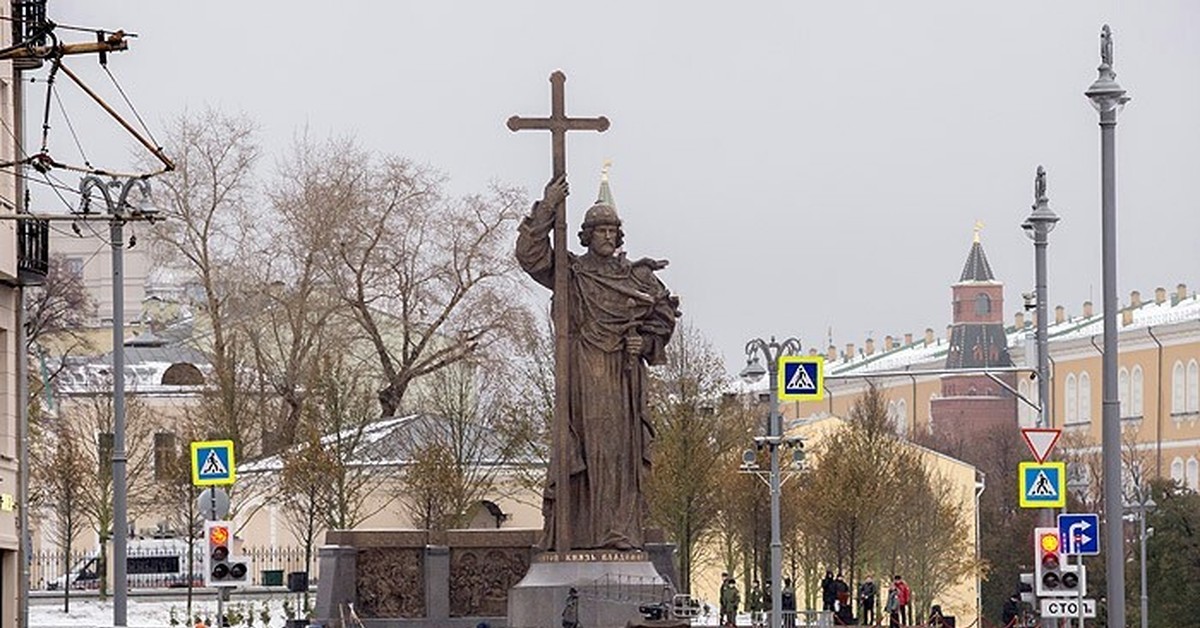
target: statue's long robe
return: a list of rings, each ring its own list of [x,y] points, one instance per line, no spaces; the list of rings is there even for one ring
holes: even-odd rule
[[[603,257],[588,253],[578,256],[568,252],[569,276],[568,335],[570,347],[569,446],[565,456],[570,468],[571,549],[613,548],[619,549],[642,548],[645,505],[643,487],[650,469],[650,447],[654,432],[647,416],[646,390],[647,364],[661,364],[665,359],[664,348],[674,330],[677,301],[654,275],[652,263],[628,261],[623,254]],[[536,209],[521,225],[517,243],[517,257],[523,269],[542,285],[553,290],[554,251],[550,242],[553,212],[540,212]],[[542,512],[545,516],[543,548],[556,550],[554,500],[559,493],[556,483],[558,465],[563,463],[564,452],[553,451]],[[626,353],[626,336],[638,334],[644,343],[640,357]]]

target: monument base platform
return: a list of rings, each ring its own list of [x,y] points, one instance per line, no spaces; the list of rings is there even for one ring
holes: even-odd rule
[[[550,552],[535,556],[525,577],[508,591],[507,628],[556,628],[563,625],[563,613],[573,588],[577,599],[577,616],[579,625],[588,628],[625,628],[630,623],[644,622],[638,606],[670,601],[675,590],[651,563],[649,555],[641,551],[577,550],[562,556]]]

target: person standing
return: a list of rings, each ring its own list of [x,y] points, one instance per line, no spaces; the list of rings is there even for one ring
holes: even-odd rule
[[[903,625],[910,625],[913,619],[911,612],[911,589],[900,575],[894,575],[893,584],[898,593],[898,604],[900,619]]]
[[[1018,593],[1013,593],[1003,606],[1002,611],[1002,626],[1005,628],[1014,628],[1017,624],[1018,619],[1020,615],[1020,597]]]
[[[888,613],[889,621],[889,628],[900,628],[901,624],[900,616],[899,591],[894,582],[889,589],[888,597],[885,606],[885,612]]]
[[[753,583],[748,598],[748,604],[751,615],[752,625],[756,628],[762,628],[764,625],[763,616],[764,604],[764,597],[762,588],[757,578]]]
[[[833,611],[836,598],[836,594],[834,584],[833,571],[827,570],[825,575],[821,582],[822,600],[822,609],[826,611]]]
[[[783,617],[783,623],[785,628],[795,628],[796,624],[796,601],[795,592],[791,578],[785,578],[783,587],[781,593],[781,610]]]
[[[720,592],[721,625],[730,628],[735,628],[736,624],[737,614],[740,602],[740,595],[737,588],[735,579],[727,574],[723,574],[725,579]]]
[[[876,614],[876,599],[877,591],[876,586],[873,580],[873,574],[868,574],[863,582],[859,584],[857,594],[859,607],[860,623],[866,625],[870,625],[877,619]]]

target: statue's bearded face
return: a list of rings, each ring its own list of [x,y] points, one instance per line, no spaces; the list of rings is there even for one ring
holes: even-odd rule
[[[616,225],[601,224],[593,227],[590,241],[588,247],[592,254],[603,257],[607,257],[613,255],[617,249],[620,236],[620,227]]]

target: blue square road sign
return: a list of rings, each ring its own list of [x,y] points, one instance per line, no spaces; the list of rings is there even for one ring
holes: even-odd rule
[[[208,486],[233,484],[235,480],[235,464],[233,446],[233,441],[229,440],[221,441],[207,441],[191,443],[191,459],[193,486]]]
[[[1096,555],[1100,553],[1099,515],[1092,513],[1082,513],[1078,514],[1058,514],[1058,526],[1064,554],[1087,555]]]
[[[815,401],[822,400],[824,391],[823,356],[813,356],[784,356],[779,359],[778,368],[778,388],[780,400],[799,401]]]

